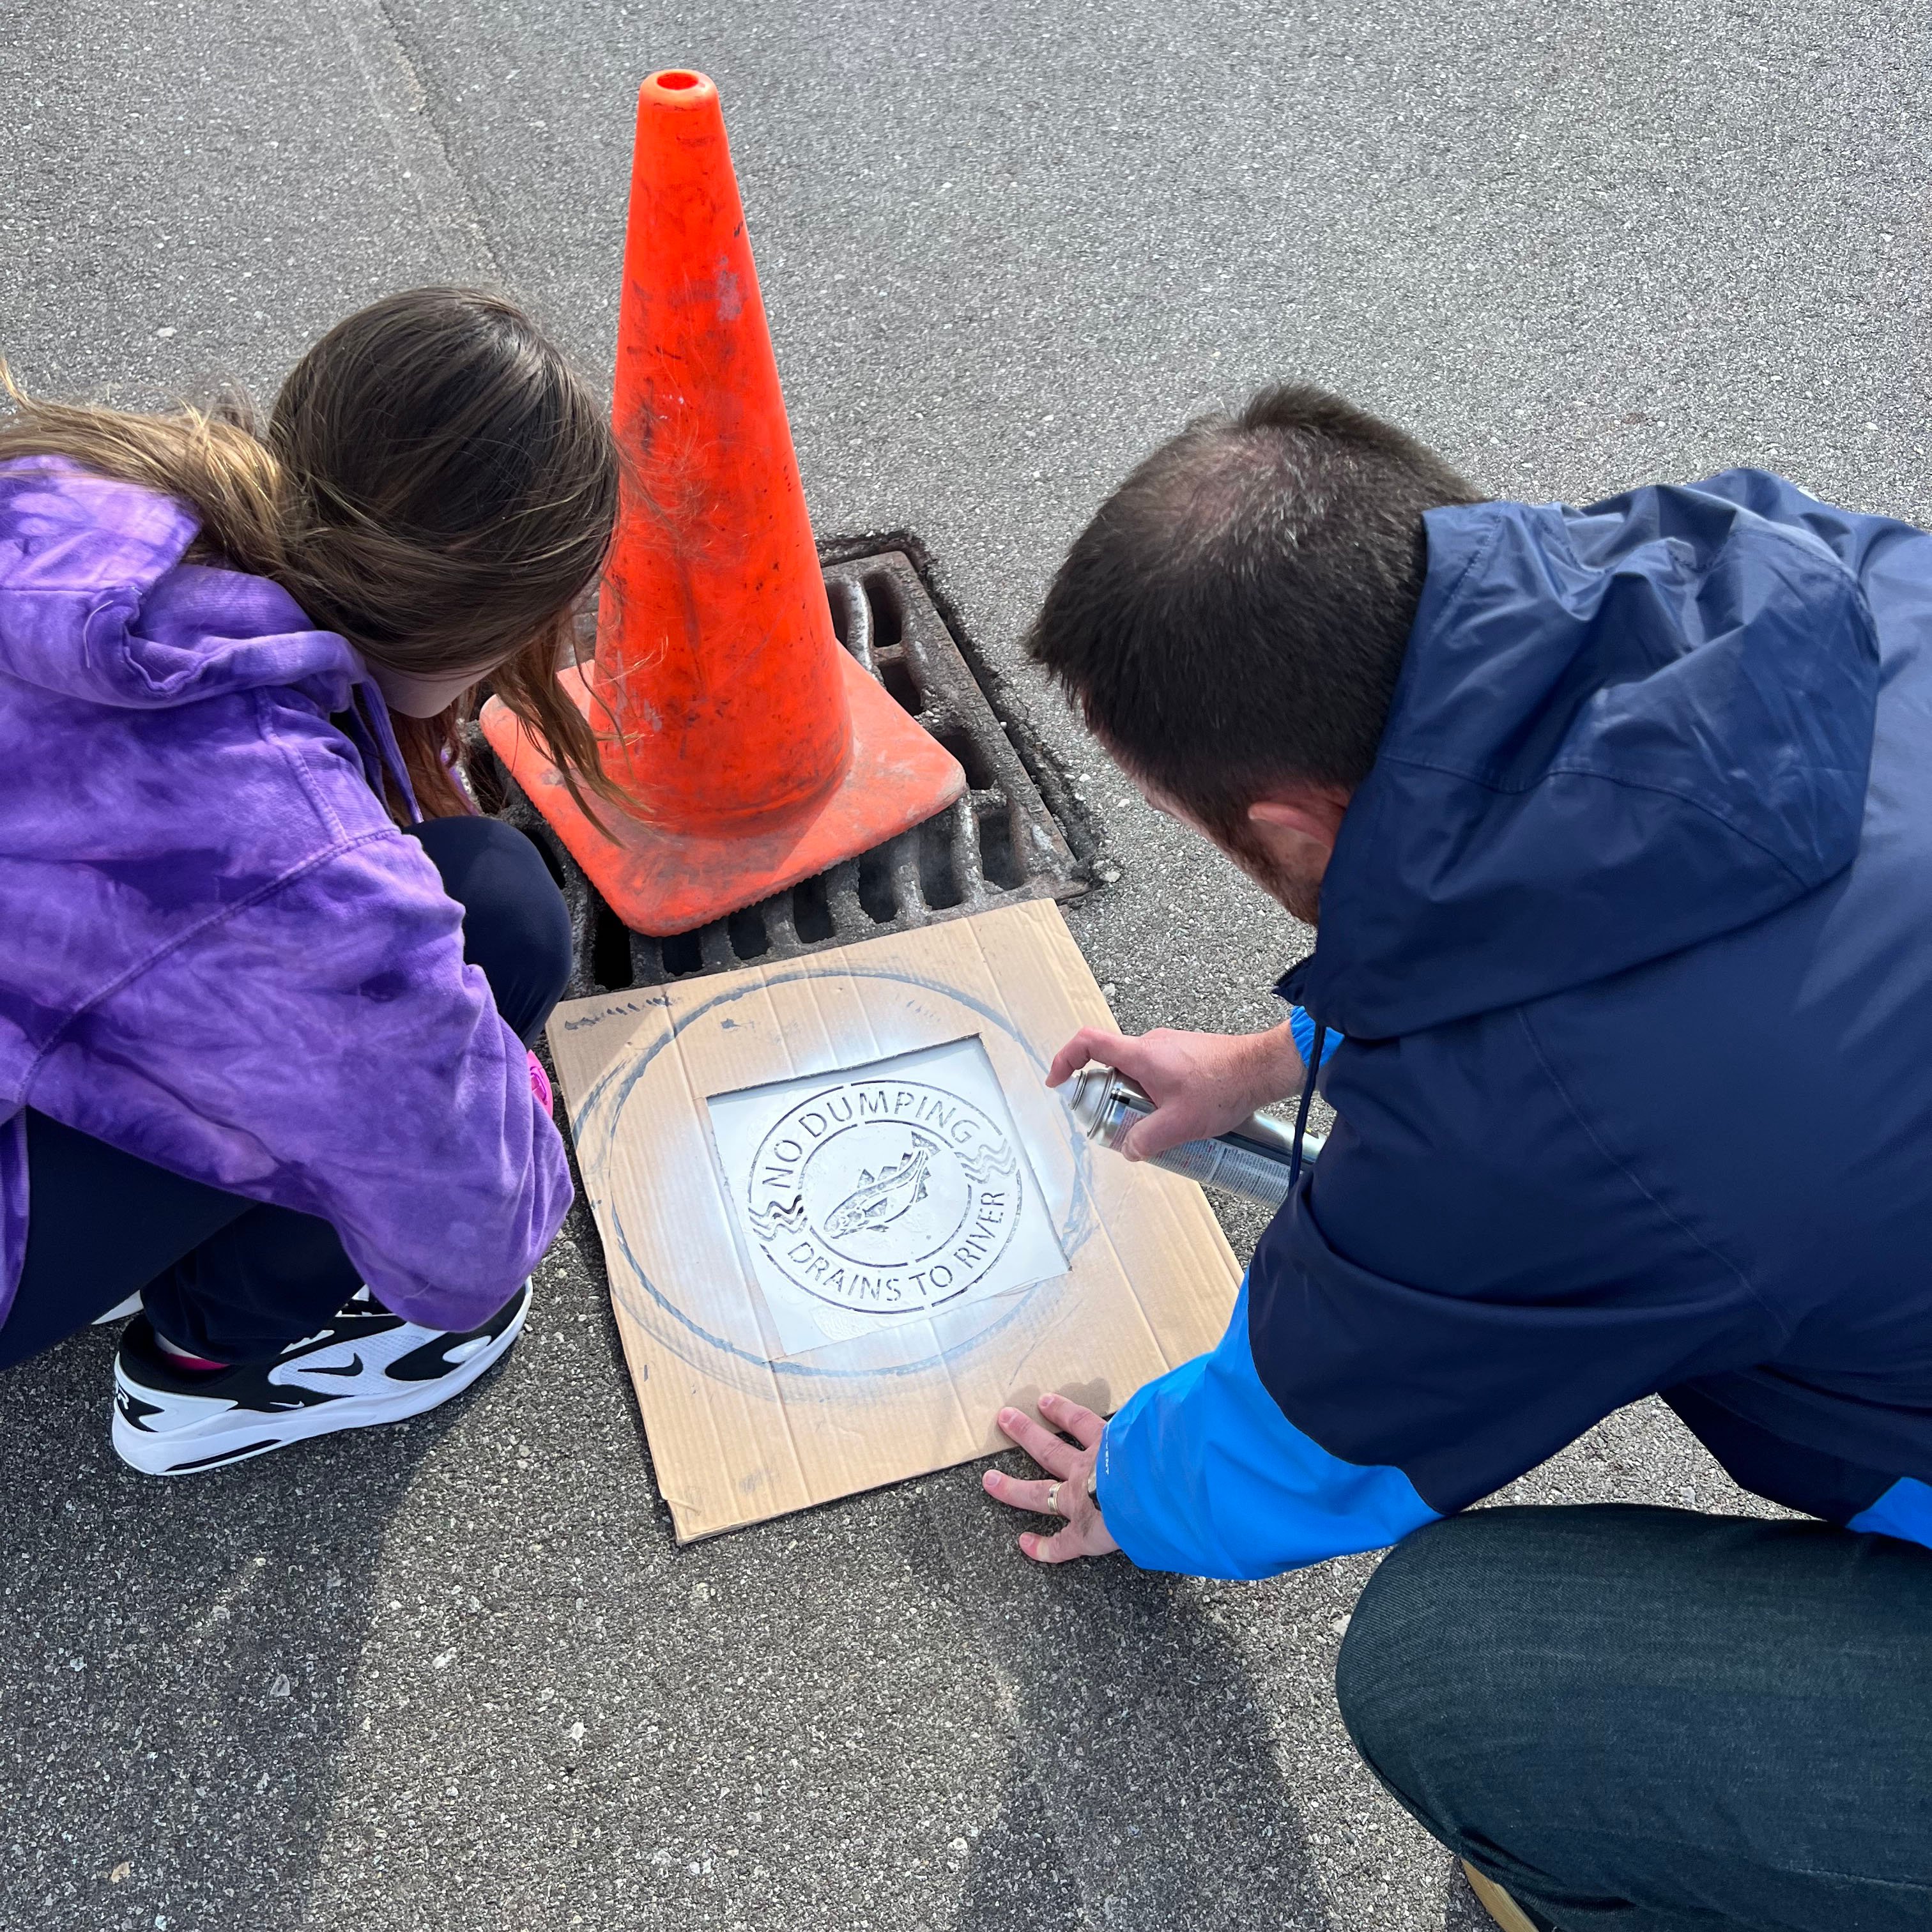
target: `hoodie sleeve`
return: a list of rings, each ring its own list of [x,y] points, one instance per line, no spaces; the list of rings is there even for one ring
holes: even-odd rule
[[[1607,1155],[1570,1110],[1516,1008],[1402,1040],[1343,1046],[1327,1082],[1338,1120],[1319,1162],[1262,1238],[1228,1334],[1216,1351],[1144,1387],[1109,1423],[1102,1444],[1098,1496],[1108,1528],[1140,1566],[1232,1579],[1261,1577],[1336,1555],[1384,1546],[1494,1491],[1540,1463],[1616,1408],[1656,1390],[1766,1358],[1776,1328],[1741,1275]]]
[[[461,914],[416,844],[388,830],[355,837],[206,920],[141,971],[98,998],[71,1022],[36,1071],[28,1104],[159,1166],[249,1198],[290,1207],[329,1220],[370,1287],[396,1312],[440,1329],[470,1327],[505,1302],[547,1249],[572,1198],[560,1136],[532,1093],[525,1049],[496,1010],[484,975],[462,959]]]

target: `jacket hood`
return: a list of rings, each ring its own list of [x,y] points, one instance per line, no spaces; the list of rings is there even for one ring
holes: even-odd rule
[[[180,562],[200,526],[182,504],[140,486],[99,477],[61,458],[35,456],[0,465],[0,674],[70,698],[128,708],[165,709],[251,688],[296,687],[332,713],[346,709],[351,687],[367,680],[360,658],[341,636],[314,628],[285,590],[265,578]]]
[[[1828,880],[1852,862],[1862,826],[1880,672],[1876,632],[1858,580],[1817,537],[1718,495],[1713,488],[1650,486],[1585,508],[1493,502],[1429,512],[1427,577],[1389,723],[1375,766],[1348,806],[1323,886],[1319,946],[1297,994],[1322,1022],[1360,1039],[1387,1038],[1555,993],[1657,958],[1764,917]]]

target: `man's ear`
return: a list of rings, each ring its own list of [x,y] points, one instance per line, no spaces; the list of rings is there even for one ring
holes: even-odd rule
[[[1264,834],[1286,835],[1291,842],[1301,839],[1324,850],[1332,848],[1348,803],[1349,794],[1338,787],[1301,787],[1258,800],[1249,807],[1246,815],[1250,824]]]

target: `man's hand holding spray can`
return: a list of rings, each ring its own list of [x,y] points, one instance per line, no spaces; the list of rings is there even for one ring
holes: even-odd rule
[[[1058,1053],[1046,1076],[1088,1138],[1132,1160],[1142,1159],[1276,1209],[1288,1198],[1294,1172],[1293,1133],[1256,1110],[1305,1088],[1305,1069],[1291,1022],[1258,1035],[1231,1036],[1160,1029],[1134,1039],[1106,1029],[1083,1028]],[[1029,1480],[992,1468],[982,1478],[988,1493],[1014,1508],[1064,1518],[1064,1526],[1050,1537],[1031,1530],[1021,1535],[1020,1549],[1035,1561],[1054,1564],[1118,1548],[1100,1510],[1098,1465],[1106,1424],[1102,1417],[1051,1390],[1039,1398],[1039,1419],[1012,1407],[999,1412],[998,1426],[1052,1478]],[[1300,1160],[1310,1160],[1322,1146],[1321,1136],[1303,1132]]]
[[[1095,1029],[1084,1030],[1058,1055],[1048,1076],[1088,1140],[1274,1209],[1288,1197],[1293,1165],[1293,1136],[1288,1127],[1250,1108],[1258,1100],[1288,1097],[1300,1084],[1304,1066],[1286,1025],[1242,1039],[1160,1030],[1136,1040]],[[1157,1116],[1211,1130],[1176,1142],[1146,1130]],[[1316,1157],[1323,1143],[1320,1134],[1304,1132],[1300,1155],[1304,1163]]]

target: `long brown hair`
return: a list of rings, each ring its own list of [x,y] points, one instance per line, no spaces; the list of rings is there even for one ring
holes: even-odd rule
[[[474,291],[430,287],[388,297],[339,322],[296,364],[262,431],[240,398],[154,415],[50,403],[24,396],[0,367],[11,419],[0,422],[0,460],[50,453],[182,500],[201,519],[200,554],[284,585],[315,624],[341,633],[374,664],[430,677],[490,666],[494,692],[546,747],[577,803],[589,810],[583,790],[616,799],[598,765],[596,734],[556,678],[572,647],[573,610],[600,571],[616,520],[618,458],[606,418],[556,350],[520,311],[501,298]],[[392,718],[416,798],[430,817],[470,809],[455,779],[466,696],[432,719]]]

